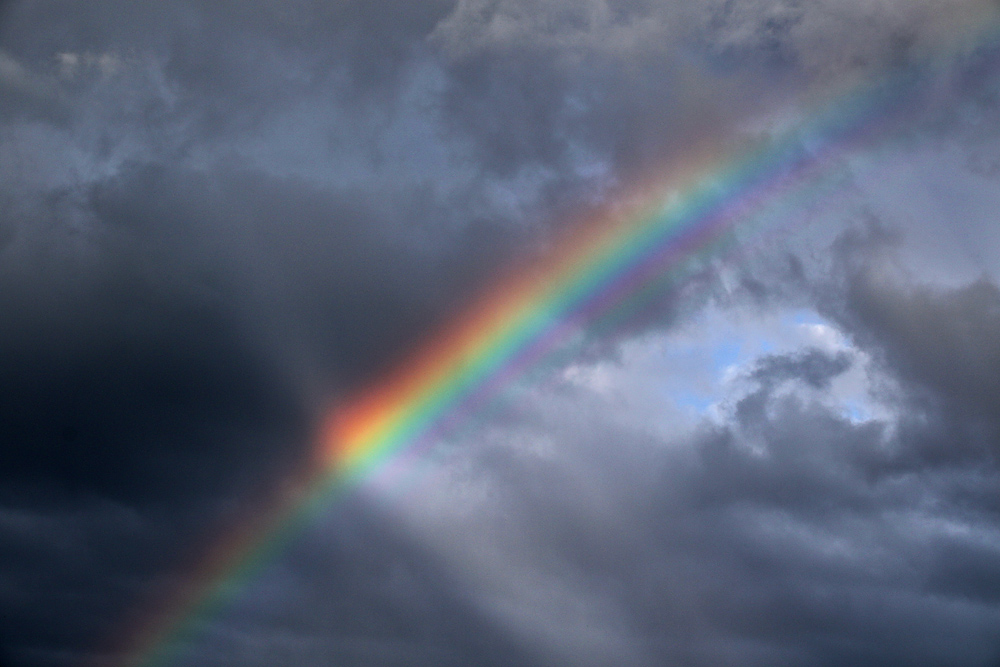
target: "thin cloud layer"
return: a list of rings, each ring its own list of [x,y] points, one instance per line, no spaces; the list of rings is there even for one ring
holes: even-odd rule
[[[0,6],[0,464],[0,663],[54,667],[119,663],[128,626],[185,583],[186,567],[224,528],[274,492],[307,456],[326,410],[404,358],[488,286],[556,244],[562,233],[707,145],[721,153],[783,131],[856,82],[905,70],[922,83],[895,123],[828,165],[822,181],[735,224],[727,250],[701,259],[620,327],[590,331],[584,349],[548,360],[431,447],[408,487],[390,486],[378,475],[303,531],[215,617],[201,619],[174,657],[177,665],[546,665],[993,665],[1000,657],[997,471],[1000,296],[995,252],[996,53],[992,43],[972,38],[995,19],[995,2],[858,2],[473,0],[417,2],[52,2]]]

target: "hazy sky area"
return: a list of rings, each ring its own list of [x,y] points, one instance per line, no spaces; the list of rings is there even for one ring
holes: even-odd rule
[[[747,148],[808,125],[859,85],[910,81],[888,114],[860,118],[856,140],[822,157],[822,168],[732,221],[723,241],[687,262],[626,319],[590,330],[538,363],[407,460],[381,467],[294,534],[214,613],[198,616],[160,667],[546,667],[999,667],[1000,647],[1000,4],[993,0],[120,0],[0,2],[0,663],[16,667],[154,667],[126,650],[136,629],[158,614],[220,534],[276,494],[309,456],[328,412],[440,330],[480,293],[501,291],[511,268],[546,256],[571,229],[644,186],[669,195],[668,169],[682,170],[710,145],[721,168]],[[804,133],[801,150],[822,152]]]

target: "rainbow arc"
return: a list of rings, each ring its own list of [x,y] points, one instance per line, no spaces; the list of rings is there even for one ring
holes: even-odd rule
[[[131,632],[125,665],[143,667],[167,664],[197,632],[199,625],[219,610],[317,514],[395,458],[433,440],[449,422],[481,405],[520,373],[542,361],[581,328],[618,317],[622,312],[639,307],[650,291],[683,279],[690,259],[712,253],[724,243],[729,231],[762,207],[816,177],[841,154],[884,136],[898,116],[919,94],[922,77],[912,68],[842,90],[795,129],[732,154],[719,149],[690,152],[628,198],[573,228],[543,259],[509,274],[415,350],[394,369],[334,406],[319,432],[313,456],[283,492],[233,526],[208,549],[173,600]],[[995,32],[978,40],[996,52]]]

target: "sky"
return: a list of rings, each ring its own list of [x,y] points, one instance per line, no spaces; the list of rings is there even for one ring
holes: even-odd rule
[[[17,0],[0,3],[0,659],[4,667],[538,666],[1000,666],[1000,5],[990,0],[164,0],[160,2]],[[494,295],[635,196],[655,207],[683,193],[681,173],[710,182],[753,147],[782,139],[815,158],[814,168],[731,213],[717,239],[667,266],[623,317],[574,320],[568,333],[473,404],[460,406],[413,451],[388,458],[294,526],[243,577],[226,578],[273,530],[264,518],[312,460],[328,417],[437,339],[483,295]],[[858,116],[851,140],[825,146],[806,130],[870,90],[889,90],[889,102]],[[193,575],[236,525],[255,536],[205,582]],[[226,581],[226,592],[208,613],[173,601],[208,595]]]

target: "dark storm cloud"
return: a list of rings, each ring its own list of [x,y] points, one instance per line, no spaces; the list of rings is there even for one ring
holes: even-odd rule
[[[18,665],[80,665],[128,617],[177,583],[176,562],[274,486],[307,449],[314,421],[330,400],[387,367],[510,263],[545,246],[562,225],[639,174],[710,135],[737,137],[775,104],[808,96],[843,75],[901,63],[945,38],[953,12],[928,3],[689,2],[525,2],[97,2],[7,2],[0,10],[0,313],[0,639]],[[579,443],[570,459],[538,463],[488,441],[469,448],[478,475],[504,480],[489,511],[469,520],[471,536],[505,536],[556,577],[538,615],[520,614],[519,596],[534,589],[525,569],[494,555],[496,574],[465,580],[440,552],[362,503],[346,506],[299,540],[185,658],[186,664],[639,664],[977,664],[996,654],[988,628],[997,626],[996,476],[998,290],[988,279],[951,292],[884,282],[866,252],[882,241],[860,236],[839,246],[837,281],[817,288],[811,267],[794,259],[775,290],[762,278],[743,282],[757,304],[810,299],[903,387],[898,424],[856,423],[798,393],[824,394],[860,357],[821,350],[764,356],[745,379],[753,386],[722,422],[665,451],[663,439],[571,403],[556,417],[508,411],[498,431],[550,427],[553,441]],[[584,362],[615,361],[621,340],[674,325],[701,307],[685,290],[667,290],[637,321],[594,345]],[[691,280],[699,293],[717,276],[707,269]],[[611,618],[620,633],[588,634]]]
[[[339,391],[389,363],[442,313],[445,305],[465,297],[510,240],[470,227],[455,236],[462,256],[449,249],[417,252],[406,229],[385,235],[401,221],[385,221],[358,196],[331,196],[303,183],[239,170],[206,174],[174,167],[132,164],[87,190],[37,204],[8,248],[3,307],[11,316],[0,327],[0,339],[8,354],[0,370],[7,393],[2,402],[2,495],[11,511],[38,525],[42,535],[7,532],[11,575],[18,587],[33,586],[31,598],[12,616],[5,640],[20,645],[41,664],[58,664],[56,646],[92,641],[140,590],[117,580],[147,577],[186,540],[223,521],[234,498],[260,493],[306,450],[317,406],[315,392]],[[52,522],[44,515],[94,500],[138,514],[135,523],[105,525],[100,534],[49,552],[42,547],[67,530],[87,532],[88,511]],[[85,218],[87,229],[76,233],[63,229],[67,213]],[[100,605],[99,613],[75,604],[52,602],[64,598]],[[91,551],[95,556],[82,559],[76,549]],[[45,557],[25,558],[38,549]],[[60,570],[61,579],[43,575]]]
[[[785,356],[769,356],[761,359],[751,377],[763,384],[771,384],[786,379],[801,379],[813,388],[820,389],[828,387],[831,380],[848,369],[851,363],[849,356],[842,353],[832,357],[814,349],[793,357]]]
[[[882,363],[893,369],[903,387],[911,415],[903,421],[910,446],[901,450],[896,463],[903,467],[944,466],[995,469],[1000,431],[1000,406],[995,376],[1000,369],[996,338],[999,324],[1000,292],[992,279],[985,276],[967,285],[945,288],[922,285],[903,273],[885,248],[899,244],[899,239],[877,228],[865,235],[847,234],[838,245],[845,260],[842,320],[852,327]]]
[[[385,366],[508,253],[513,238],[483,214],[464,214],[461,228],[448,225],[455,217],[421,182],[392,191],[328,187],[262,171],[255,163],[225,154],[288,107],[288,101],[325,89],[333,70],[347,70],[347,83],[327,98],[346,115],[392,100],[400,68],[425,28],[431,3],[409,3],[385,21],[363,4],[306,12],[282,6],[128,6],[119,3],[31,5],[18,2],[3,17],[5,175],[3,239],[2,405],[0,467],[4,513],[3,642],[23,664],[71,664],[108,638],[130,604],[148,601],[157,573],[187,558],[188,542],[218,529],[243,503],[271,486],[308,446],[318,401]],[[186,163],[194,145],[219,148],[205,166]]]
[[[955,407],[969,410],[972,416],[995,418],[1000,414],[1000,341],[996,335],[1000,328],[1000,290],[987,278],[954,290],[941,290],[928,287],[908,289],[878,276],[875,271],[856,276],[849,293],[853,310],[876,338],[885,342],[886,352],[903,371],[907,379],[933,389]]]
[[[168,272],[162,258],[169,248],[119,236],[87,258],[62,254],[59,248],[31,247],[15,242],[8,250],[2,300],[5,316],[0,333],[5,354],[0,373],[5,390],[0,405],[2,492],[5,521],[4,569],[12,585],[3,589],[6,608],[3,641],[41,654],[35,664],[60,664],[59,651],[92,643],[122,611],[121,604],[141,593],[137,580],[148,576],[192,534],[218,521],[218,502],[238,489],[256,488],[274,465],[286,465],[306,433],[305,415],[281,373],[248,337],[232,307],[175,255]]]

